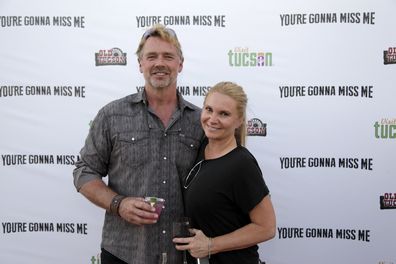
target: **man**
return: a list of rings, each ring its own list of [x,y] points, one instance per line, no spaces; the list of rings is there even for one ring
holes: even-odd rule
[[[73,172],[75,188],[89,200],[106,211],[101,244],[101,264],[133,263],[134,264],[181,263],[181,254],[177,252],[172,241],[172,221],[183,215],[183,204],[180,181],[187,174],[195,159],[203,134],[199,120],[200,112],[199,108],[184,100],[177,90],[177,77],[183,68],[183,56],[180,44],[174,31],[161,25],[156,25],[144,33],[136,53],[138,57],[139,68],[145,79],[145,87],[143,91],[112,102],[102,108],[94,119],[84,146],[80,152],[81,158]],[[156,213],[155,208],[143,200],[144,196],[153,196],[165,199],[165,204],[160,215]],[[108,176],[107,186],[102,178]]]

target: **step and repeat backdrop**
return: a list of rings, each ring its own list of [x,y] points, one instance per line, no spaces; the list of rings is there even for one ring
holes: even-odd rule
[[[111,101],[143,89],[144,80],[139,72],[135,52],[141,36],[146,29],[157,23],[165,24],[177,32],[185,55],[184,69],[178,79],[178,90],[190,101],[201,107],[205,95],[216,82],[227,80],[236,82],[244,87],[249,97],[247,146],[257,158],[270,189],[277,216],[276,238],[260,245],[260,257],[268,264],[332,264],[336,263],[383,264],[396,264],[396,105],[396,2],[392,0],[371,1],[367,0],[335,1],[214,1],[204,0],[191,2],[178,0],[146,2],[121,0],[105,1],[0,0],[0,7],[0,238],[0,263],[15,264],[37,263],[44,264],[56,263],[99,264],[100,242],[104,211],[89,202],[75,190],[72,181],[72,172],[92,120],[101,106]]]

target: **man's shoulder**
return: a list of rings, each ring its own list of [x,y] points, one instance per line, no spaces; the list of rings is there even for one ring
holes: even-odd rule
[[[179,107],[186,109],[188,109],[193,112],[200,112],[201,110],[201,108],[191,102],[187,100],[177,91],[177,93],[179,100]]]
[[[131,94],[121,98],[113,100],[102,107],[101,111],[109,115],[118,113],[127,112],[132,109],[135,104],[139,102],[139,95],[140,94],[136,93],[135,94]]]
[[[191,110],[200,112],[201,110],[201,108],[194,104],[184,99],[185,106],[191,109]]]
[[[201,126],[200,123],[201,108],[200,108],[192,103],[187,101],[184,101],[184,110],[183,117],[184,117],[189,120],[190,120],[191,123],[194,123],[200,126]]]

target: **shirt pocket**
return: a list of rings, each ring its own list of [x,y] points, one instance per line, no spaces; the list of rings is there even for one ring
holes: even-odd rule
[[[200,144],[200,141],[196,139],[189,137],[184,136],[180,136],[180,148],[177,155],[177,163],[178,167],[185,171],[188,171],[192,165],[193,165],[197,155]]]
[[[125,166],[128,166],[134,168],[141,166],[147,163],[149,158],[149,137],[148,132],[142,131],[134,131],[130,132],[124,132],[119,134],[119,138],[121,159]]]

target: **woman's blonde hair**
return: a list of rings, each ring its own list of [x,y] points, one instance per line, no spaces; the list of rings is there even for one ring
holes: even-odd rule
[[[224,82],[220,82],[213,86],[206,95],[204,102],[205,103],[207,97],[211,94],[216,92],[230,97],[237,102],[237,110],[238,116],[242,118],[242,123],[240,127],[235,130],[235,139],[239,145],[245,146],[246,138],[246,117],[247,97],[242,87],[235,83],[226,81]]]

